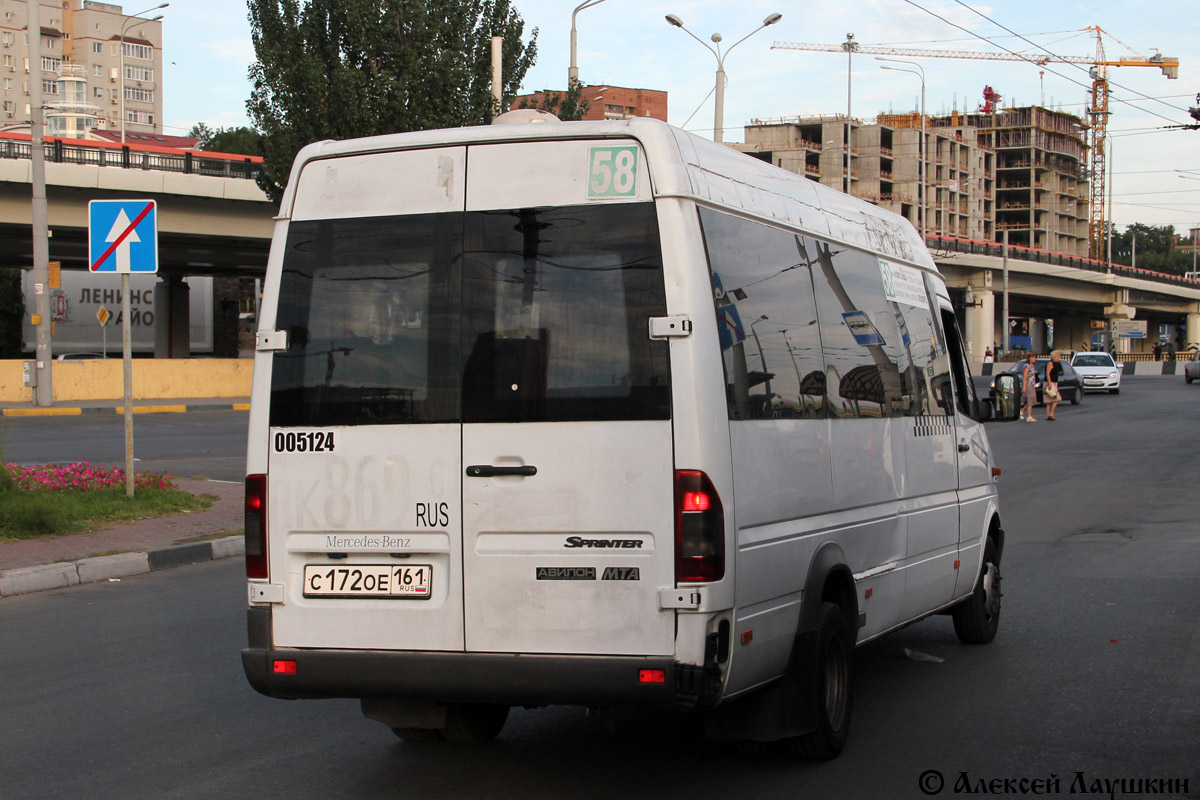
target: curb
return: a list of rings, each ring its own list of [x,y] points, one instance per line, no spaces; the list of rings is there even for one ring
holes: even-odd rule
[[[109,580],[185,565],[244,555],[244,536],[238,535],[210,541],[185,544],[145,551],[87,558],[71,562],[58,562],[51,564],[0,572],[0,597],[4,597]]]
[[[97,406],[93,407],[71,406],[37,408],[29,407],[0,409],[0,416],[19,417],[46,416],[75,416],[83,414],[124,414],[124,406]],[[232,403],[218,404],[207,403],[192,405],[174,404],[133,406],[133,414],[162,413],[182,413],[198,411],[248,411],[250,407],[249,403]]]

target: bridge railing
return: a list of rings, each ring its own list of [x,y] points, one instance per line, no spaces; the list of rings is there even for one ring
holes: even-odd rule
[[[255,179],[261,170],[262,161],[261,157],[135,144],[124,144],[54,137],[45,139],[44,144],[47,162],[172,172],[229,178]],[[29,134],[0,133],[0,158],[13,159],[30,159],[32,150]]]
[[[1100,272],[1108,272],[1108,263],[1098,260],[1018,245],[1009,244],[1009,257],[1035,262]],[[1003,257],[1003,245],[996,242],[963,238],[934,234],[926,234],[926,244],[932,250],[941,250],[999,257]],[[1158,272],[1113,263],[1112,274],[1200,289],[1200,281],[1175,274]]]

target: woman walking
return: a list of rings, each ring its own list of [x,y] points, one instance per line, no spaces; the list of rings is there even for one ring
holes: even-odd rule
[[[1035,422],[1033,410],[1037,402],[1037,394],[1038,376],[1036,368],[1037,355],[1031,352],[1027,355],[1026,362],[1022,369],[1022,390],[1023,402],[1021,412],[1021,419],[1030,422]]]
[[[1047,408],[1047,420],[1056,421],[1055,410],[1061,399],[1061,393],[1058,386],[1058,382],[1064,370],[1060,360],[1060,353],[1056,351],[1051,353],[1051,360],[1047,366],[1046,381],[1043,391],[1044,400]]]

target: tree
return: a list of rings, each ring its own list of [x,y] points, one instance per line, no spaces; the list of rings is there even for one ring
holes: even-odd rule
[[[1126,227],[1124,232],[1119,232],[1113,226],[1112,243],[1113,262],[1129,266],[1133,264],[1133,241],[1136,237],[1136,266],[1147,270],[1175,274],[1183,274],[1191,269],[1192,258],[1190,254],[1174,248],[1178,236],[1173,225],[1155,226],[1135,223]]]
[[[246,126],[212,129],[205,122],[195,124],[186,136],[199,138],[198,149],[214,152],[258,156],[264,156],[262,133]]]
[[[490,91],[490,40],[493,35],[504,36],[502,106],[509,104],[536,57],[536,30],[523,42],[524,21],[506,0],[249,0],[252,39],[257,59],[248,71],[254,88],[246,107],[256,128],[264,135],[264,167],[258,182],[271,198],[278,201],[297,151],[306,144],[323,139],[341,139],[406,131],[485,124],[496,114]]]
[[[569,87],[565,92],[557,90],[546,90],[540,93],[541,97],[531,102],[523,99],[520,108],[532,108],[542,110],[554,114],[561,120],[581,120],[589,108],[589,102],[583,95],[584,84],[573,78],[569,80]]]

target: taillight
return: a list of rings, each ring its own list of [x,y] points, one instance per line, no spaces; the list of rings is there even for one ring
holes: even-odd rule
[[[268,578],[266,500],[266,475],[247,475],[245,482],[244,526],[246,573],[247,578]]]
[[[719,580],[724,577],[725,558],[723,508],[713,484],[703,472],[692,470],[676,470],[675,476],[675,557],[677,582],[698,582]]]

